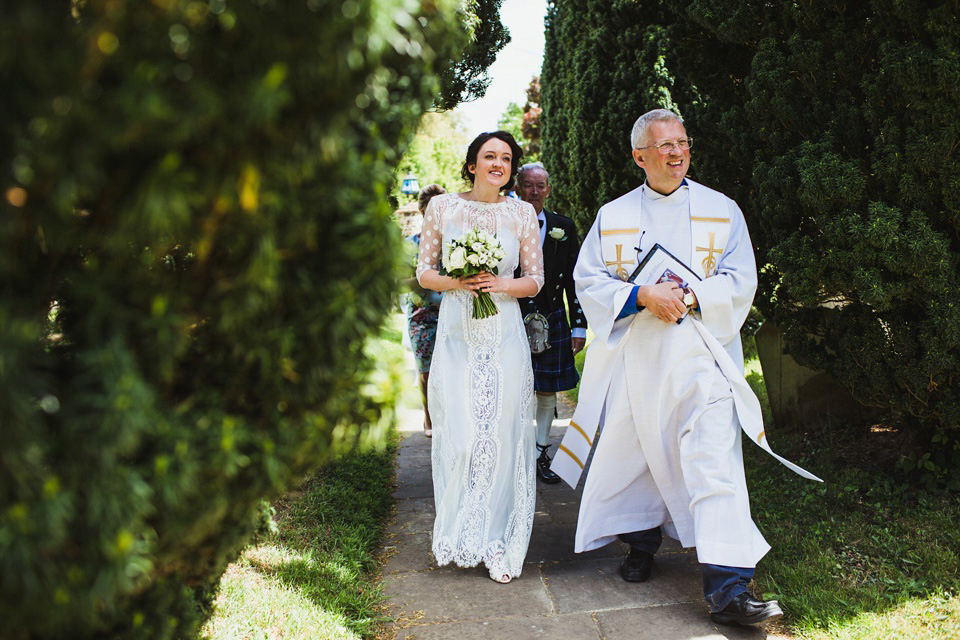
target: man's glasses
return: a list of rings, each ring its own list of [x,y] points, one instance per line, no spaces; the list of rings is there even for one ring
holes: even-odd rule
[[[679,151],[686,151],[692,148],[693,144],[693,137],[689,137],[673,141],[664,142],[657,145],[651,145],[637,149],[655,148],[658,149],[659,153],[665,155],[670,153],[675,149]]]

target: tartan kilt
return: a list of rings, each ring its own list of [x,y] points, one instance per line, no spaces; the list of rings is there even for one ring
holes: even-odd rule
[[[552,312],[547,318],[549,325],[549,340],[550,348],[543,353],[532,355],[532,365],[534,376],[534,387],[536,391],[545,392],[555,392],[567,390],[576,387],[579,377],[575,366],[571,343],[571,331],[569,327],[564,308],[560,307]]]

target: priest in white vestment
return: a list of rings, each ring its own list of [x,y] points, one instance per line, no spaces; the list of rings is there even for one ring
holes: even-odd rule
[[[620,538],[632,546],[619,571],[626,581],[641,582],[648,578],[663,533],[697,549],[712,619],[721,623],[753,624],[782,615],[778,603],[758,601],[746,590],[757,563],[770,548],[752,521],[741,452],[741,431],[772,454],[764,434],[758,401],[743,378],[743,359],[739,331],[750,310],[757,283],[755,258],[743,215],[734,200],[687,179],[692,142],[678,116],[668,110],[654,110],[638,118],[631,133],[633,159],[646,173],[645,184],[602,207],[582,247],[574,274],[578,298],[596,335],[587,353],[577,410],[553,463],[553,470],[575,487],[592,446],[596,446],[584,489],[575,542],[576,552],[590,551]],[[657,243],[702,278],[691,282],[633,283],[626,281],[640,259]],[[781,461],[805,477],[819,479],[778,456]]]

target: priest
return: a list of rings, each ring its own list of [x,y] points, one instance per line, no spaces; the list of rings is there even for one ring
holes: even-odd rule
[[[577,552],[589,551],[619,539],[631,546],[619,569],[628,582],[642,582],[650,578],[654,556],[665,534],[696,550],[712,620],[725,624],[754,624],[783,615],[777,601],[758,601],[747,589],[757,563],[770,548],[752,520],[741,451],[741,432],[805,478],[820,479],[773,453],[765,437],[759,403],[745,379],[739,331],[750,310],[757,283],[755,257],[742,211],[732,199],[687,178],[693,141],[677,114],[660,108],[640,116],[631,132],[632,156],[647,178],[640,187],[602,206],[582,246],[574,274],[578,298],[596,337],[588,348],[577,409],[552,464],[553,471],[575,488],[591,449],[596,446],[581,501],[575,545]],[[628,281],[641,259],[658,245],[693,272],[688,281],[675,277],[649,282]]]

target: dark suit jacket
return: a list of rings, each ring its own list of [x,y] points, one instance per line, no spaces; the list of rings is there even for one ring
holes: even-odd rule
[[[563,307],[563,294],[566,294],[570,328],[586,328],[586,320],[576,296],[573,273],[579,252],[579,242],[575,225],[572,219],[562,215],[544,210],[546,232],[543,248],[544,272],[544,284],[537,296],[520,300],[523,315],[536,311],[546,316],[556,309]],[[565,231],[565,238],[561,240],[550,238],[549,231],[558,227]]]

